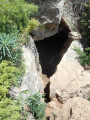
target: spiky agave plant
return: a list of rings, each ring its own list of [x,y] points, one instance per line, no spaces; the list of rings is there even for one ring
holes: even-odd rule
[[[13,52],[12,54],[13,49],[16,49],[19,44],[18,39],[19,41],[18,37],[17,37],[12,34],[0,33],[0,60],[5,59],[12,58],[12,56]]]

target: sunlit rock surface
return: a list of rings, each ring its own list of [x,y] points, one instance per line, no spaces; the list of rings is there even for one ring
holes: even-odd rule
[[[75,46],[81,49],[82,51],[82,45],[78,42],[80,41],[73,41],[71,44],[71,45],[67,51],[64,55],[60,63],[58,64],[57,69],[55,73],[50,79],[50,98],[52,99],[57,96],[58,96],[59,101],[64,102],[68,99],[73,97],[77,96],[88,99],[90,96],[90,71],[85,71],[83,67],[79,64],[76,52],[75,53],[74,48]]]

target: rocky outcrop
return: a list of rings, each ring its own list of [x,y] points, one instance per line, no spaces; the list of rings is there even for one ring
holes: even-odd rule
[[[42,75],[41,71],[41,67],[40,67],[38,55],[37,50],[34,43],[34,41],[30,36],[30,41],[27,43],[28,44],[22,47],[23,53],[24,62],[25,66],[25,74],[22,81],[21,86],[18,88],[13,88],[13,86],[10,92],[11,96],[16,97],[14,98],[18,98],[18,97],[20,94],[21,92],[24,99],[27,95],[27,94],[24,94],[23,91],[28,91],[28,94],[28,95],[32,93],[32,94],[36,92],[40,92],[43,88],[43,83],[41,73]]]
[[[80,21],[79,23],[80,18],[80,14],[84,9],[83,3],[90,1],[88,0],[84,0],[80,1],[76,0],[31,0],[28,2],[33,3],[39,6],[39,10],[38,15],[35,15],[36,19],[38,18],[43,25],[44,25],[44,29],[43,30],[40,26],[40,28],[36,30],[32,33],[35,41],[42,40],[45,38],[55,35],[57,32],[58,34],[59,29],[63,29],[59,27],[61,20],[65,22],[67,27],[72,31],[78,31],[79,25],[80,27]]]
[[[80,25],[80,24],[79,20],[80,22],[80,13],[84,10],[84,6],[83,3],[90,1],[88,0],[84,0],[80,1],[76,0],[29,0],[30,3],[33,3],[39,6],[39,10],[38,15],[35,15],[36,19],[38,18],[43,25],[44,25],[44,29],[41,28],[43,27],[41,27],[33,32],[32,33],[35,41],[42,40],[45,38],[55,35],[59,30],[63,28],[60,28],[60,24],[61,20],[65,22],[63,23],[66,23],[66,27],[67,25],[68,27],[71,31],[80,31],[78,30]]]
[[[23,56],[25,60],[26,70],[25,76],[24,76],[22,84],[22,88],[24,88],[25,84],[27,88],[28,89],[32,92],[39,92],[40,91],[42,87],[42,83],[40,82],[42,82],[40,74],[41,70],[39,62],[39,58],[35,44],[33,39],[30,37],[30,42],[25,46],[23,46]]]
[[[75,98],[69,99],[64,103],[61,109],[52,111],[52,112],[50,116],[50,120],[90,120],[90,102],[82,98],[76,97]]]
[[[56,34],[58,32],[59,26],[61,19],[62,16],[64,3],[66,0],[30,0],[30,3],[34,3],[38,5],[39,7],[39,15],[37,17],[41,22],[42,23],[44,24],[44,29],[41,29],[41,28],[37,30],[34,32],[33,31],[34,39],[35,40],[43,40],[43,39],[51,36]]]
[[[50,98],[52,99],[56,97],[57,97],[58,100],[62,103],[66,101],[67,99],[77,96],[88,99],[90,96],[90,73],[89,71],[85,71],[83,67],[80,65],[78,61],[76,52],[73,50],[75,46],[81,49],[82,49],[82,47],[80,43],[78,42],[80,41],[73,41],[71,44],[71,45],[67,51],[64,55],[60,63],[58,64],[56,72],[50,79]]]
[[[68,34],[68,38],[72,40],[78,40],[82,39],[82,38],[81,34],[80,34],[76,32],[69,32]]]
[[[83,2],[85,2],[85,0],[84,0],[80,1],[80,2],[77,0],[72,0],[74,1],[70,0],[30,0],[30,3],[33,3],[39,6],[39,10],[38,15],[35,15],[35,17],[39,19],[42,24],[44,25],[44,29],[41,28],[41,27],[33,32],[34,41],[35,40],[43,40],[43,39],[54,35],[59,32],[58,31],[62,29],[60,25],[61,19],[71,31],[78,31],[78,21],[80,18],[80,13],[83,9]],[[86,1],[90,1],[88,0],[86,0]]]
[[[65,21],[69,27],[70,29],[70,30],[74,31],[78,31],[80,26],[80,18],[81,14],[84,10],[84,3],[86,3],[90,1],[88,0],[66,0],[65,3],[64,7],[63,8],[63,13],[62,17]]]

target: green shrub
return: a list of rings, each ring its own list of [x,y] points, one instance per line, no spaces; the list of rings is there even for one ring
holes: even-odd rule
[[[85,52],[80,50],[80,49],[76,47],[73,49],[77,52],[79,60],[79,61],[83,67],[84,66],[86,65],[90,66],[90,47],[86,48],[85,47]]]
[[[86,100],[90,101],[90,97]]]
[[[20,112],[19,112],[21,107],[17,104],[10,98],[9,97],[9,90],[11,86],[11,85],[16,86],[19,84],[19,80],[20,80],[23,74],[22,70],[19,69],[21,68],[17,68],[13,66],[15,65],[9,61],[5,61],[5,60],[1,62],[0,65],[0,120],[20,120],[21,118]]]
[[[28,107],[30,108],[30,112],[34,114],[32,115],[34,115],[36,119],[41,120],[45,119],[45,113],[46,103],[44,102],[42,102],[43,95],[39,94],[41,93],[37,93],[33,95],[32,94],[29,98],[28,96],[27,103]]]
[[[18,29],[22,31],[28,24],[30,18],[34,13],[38,12],[38,6],[37,6],[33,4],[26,4],[28,3],[23,0],[0,0],[0,19],[1,17],[0,22],[0,32],[5,32],[13,25],[17,26],[17,30]]]
[[[3,98],[5,98],[8,92],[8,88],[9,89],[11,85],[17,86],[19,83],[23,74],[23,72],[18,68],[14,67],[12,63],[8,61],[2,61],[0,64],[0,100]]]
[[[29,34],[33,31],[35,30],[41,25],[39,21],[33,18],[31,19],[30,19],[26,28],[25,27],[25,31],[20,34],[21,35],[20,38],[22,43],[24,44],[28,43],[28,42],[30,39]]]
[[[3,98],[0,102],[0,120],[21,120],[21,116],[19,112],[20,106],[18,106],[13,102],[15,101],[13,101],[9,98],[10,99],[6,98],[4,100]]]
[[[29,21],[27,28],[26,26],[26,32],[30,32],[29,33],[34,30],[40,25],[39,21],[38,21],[33,18]]]

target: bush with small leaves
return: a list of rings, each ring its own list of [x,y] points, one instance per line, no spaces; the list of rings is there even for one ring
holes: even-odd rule
[[[90,47],[86,48],[85,47],[85,52],[80,50],[80,49],[76,47],[73,49],[77,52],[79,60],[79,61],[83,67],[84,66],[86,65],[90,66]]]
[[[33,4],[29,4],[26,2],[24,1],[26,0],[0,0],[0,19],[1,17],[0,22],[0,32],[5,32],[11,27],[9,26],[15,25],[17,28],[18,29],[21,31],[27,26],[30,18],[34,13],[38,12],[38,6],[37,6]]]
[[[1,62],[0,65],[0,120],[21,120],[21,115],[19,111],[20,111],[21,106],[20,106],[13,101],[15,100],[12,100],[9,96],[9,90],[12,84],[14,86],[18,86],[18,85],[20,82],[20,80],[23,75],[22,69],[21,71],[19,68],[14,67],[14,64],[9,61],[5,61],[5,60]]]
[[[40,25],[39,21],[38,21],[33,18],[29,21],[27,28],[26,26],[26,32],[30,32],[29,33],[34,30]]]
[[[21,115],[19,111],[20,110],[20,106],[16,105],[13,100],[12,100],[9,98],[4,98],[6,99],[2,99],[0,102],[0,120],[21,120],[22,119]]]
[[[14,64],[9,61],[2,61],[0,64],[0,101],[3,97],[4,99],[8,93],[8,91],[11,85],[18,86],[20,82],[21,78],[23,75],[23,74],[22,70],[13,66],[13,65]]]

